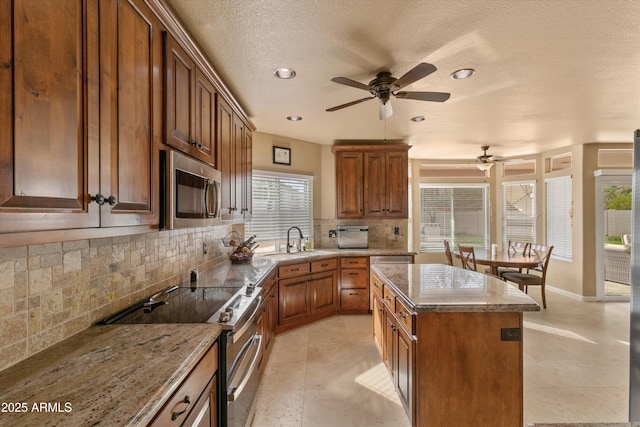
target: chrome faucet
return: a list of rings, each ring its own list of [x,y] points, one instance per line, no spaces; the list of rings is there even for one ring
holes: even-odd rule
[[[295,226],[288,228],[287,235],[286,252],[288,253],[292,252],[289,250],[294,246],[290,244],[290,232],[292,229],[296,229],[299,233],[299,237],[297,246],[297,250],[301,252],[301,244],[303,237],[304,239],[302,232],[299,227]]]

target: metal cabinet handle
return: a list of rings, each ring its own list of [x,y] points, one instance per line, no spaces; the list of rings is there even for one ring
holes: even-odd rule
[[[379,287],[379,284],[377,282],[373,282],[373,284],[375,287]]]
[[[201,150],[205,149],[204,148],[204,145],[200,143],[199,142],[194,140],[192,143],[192,145]]]
[[[182,403],[186,404],[186,405],[182,411],[174,412],[172,412],[172,415],[171,420],[174,421],[179,417],[186,412],[189,407],[191,403],[188,394],[181,403],[180,401],[178,404],[182,404]]]
[[[390,301],[393,299],[388,296],[385,296],[384,299],[388,301]]]
[[[117,200],[115,196],[111,195],[108,197],[106,197],[100,193],[98,193],[94,196],[91,196],[91,201],[95,201],[97,204],[101,206],[107,203],[111,206],[115,205]]]
[[[394,325],[391,325],[391,330],[394,332],[396,332],[398,328]]]
[[[408,316],[408,314],[403,312],[402,310],[397,314],[404,319],[406,319]]]
[[[356,296],[360,294],[356,292],[357,293],[350,292],[349,295],[352,296]]]
[[[356,272],[352,272],[348,274],[351,276],[356,276],[360,274]]]

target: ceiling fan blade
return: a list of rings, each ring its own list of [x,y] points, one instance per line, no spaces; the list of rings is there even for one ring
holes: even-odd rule
[[[344,77],[336,77],[330,80],[333,81],[333,82],[353,87],[369,91],[369,86],[351,79]]]
[[[426,101],[439,102],[444,102],[450,98],[450,93],[434,92],[398,92],[394,95],[398,98],[403,99],[409,99]]]
[[[385,120],[391,117],[393,113],[392,104],[388,101],[385,103],[379,103],[379,116],[380,120]]]
[[[358,100],[347,103],[330,108],[329,108],[324,111],[331,112],[345,108],[368,100],[376,98],[374,96],[370,96],[370,97],[363,98]]]
[[[436,71],[437,69],[434,65],[427,63],[421,63],[409,71],[399,78],[394,82],[394,86],[397,86],[397,89],[400,89],[418,80],[419,80]]]

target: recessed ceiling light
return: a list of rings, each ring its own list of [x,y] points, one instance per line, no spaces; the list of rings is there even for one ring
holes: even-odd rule
[[[292,115],[287,117],[287,120],[294,121],[301,121],[302,119],[302,117],[297,115]]]
[[[470,68],[465,68],[454,71],[450,76],[454,79],[465,79],[471,77],[475,72],[475,70]]]
[[[416,116],[409,119],[413,122],[421,122],[425,120],[425,117],[423,116]]]
[[[284,79],[290,79],[294,78],[296,75],[296,71],[290,68],[278,68],[273,71],[273,73],[277,78]]]

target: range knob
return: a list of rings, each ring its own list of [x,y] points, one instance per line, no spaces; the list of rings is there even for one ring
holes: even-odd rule
[[[226,312],[221,312],[219,316],[219,321],[223,323],[226,322],[228,322],[231,318],[231,314],[225,311]]]

